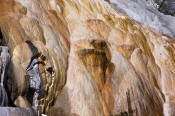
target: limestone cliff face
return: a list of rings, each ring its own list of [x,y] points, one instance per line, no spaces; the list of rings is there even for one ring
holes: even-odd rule
[[[127,16],[118,12],[108,1],[98,0],[0,0],[0,27],[4,37],[3,44],[9,46],[11,57],[11,62],[8,74],[8,81],[7,83],[11,101],[18,107],[32,107],[32,103],[30,100],[30,91],[29,87],[30,79],[26,69],[30,63],[33,56],[32,52],[29,46],[25,41],[30,40],[40,53],[36,59],[42,63],[38,64],[40,76],[42,81],[38,110],[42,114],[46,114],[49,116],[134,116],[171,116],[175,115],[175,79],[175,40],[167,35],[161,35],[157,33],[151,28],[132,20]]]

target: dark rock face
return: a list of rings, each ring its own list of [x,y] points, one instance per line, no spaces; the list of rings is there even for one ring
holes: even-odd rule
[[[159,5],[159,9],[158,10],[163,13],[169,15],[175,16],[175,1],[173,0],[154,0],[156,4],[157,3]]]
[[[36,116],[36,115],[33,111],[32,109],[28,108],[19,108],[5,107],[0,107],[0,116]]]
[[[27,95],[27,97],[33,108],[37,113],[39,116],[47,111],[50,106],[53,102],[53,101],[52,97],[47,97],[50,95],[54,95],[52,94],[47,95],[49,92],[49,88],[45,89],[46,84],[48,84],[48,83],[44,77],[42,79],[42,75],[41,72],[45,71],[50,74],[51,77],[53,73],[54,72],[52,67],[48,66],[46,66],[46,57],[39,53],[37,48],[35,47],[31,41],[26,41],[26,42],[29,46],[32,52],[33,56],[32,56],[29,64],[26,70],[27,70],[28,76],[27,74],[27,79],[29,75],[29,89]],[[45,103],[50,102],[47,104]],[[50,85],[49,86],[50,88]],[[29,95],[30,94],[32,95]]]
[[[0,71],[1,77],[1,85],[4,86],[5,84],[6,79],[5,79],[8,66],[10,62],[10,55],[8,51],[8,47],[0,47],[0,65],[1,73]]]
[[[8,97],[5,89],[3,89],[5,88],[0,85],[0,106],[7,106],[8,104]]]
[[[37,112],[38,109],[39,99],[41,88],[41,79],[39,71],[38,61],[37,58],[38,50],[30,41],[26,41],[28,44],[34,56],[32,57],[29,65],[27,68],[27,71],[30,77],[30,81],[29,85],[31,89],[34,89],[33,98],[32,103],[33,101],[32,106],[35,110]]]
[[[6,75],[8,66],[10,62],[10,55],[8,51],[8,47],[2,47],[1,45],[0,50],[0,76],[1,80],[0,89],[0,106],[7,106],[8,104],[8,99],[6,91],[4,85],[6,85]]]
[[[152,0],[159,5],[161,5],[164,0]]]

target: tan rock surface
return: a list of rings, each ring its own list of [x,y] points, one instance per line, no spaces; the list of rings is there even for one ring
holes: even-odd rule
[[[160,35],[154,32],[154,30],[135,21],[120,13],[111,5],[107,2],[102,0],[0,0],[0,26],[4,36],[4,44],[10,48],[10,52],[12,56],[12,61],[9,74],[11,83],[9,87],[11,91],[11,99],[17,103],[19,96],[26,96],[28,86],[28,82],[26,78],[26,68],[30,61],[32,54],[28,46],[24,41],[30,40],[47,59],[46,63],[48,66],[44,65],[40,65],[40,70],[44,84],[42,87],[43,99],[48,102],[45,113],[51,116],[58,116],[62,115],[69,116],[128,116],[173,116],[175,104],[175,55],[175,41],[167,35]],[[47,67],[52,67],[55,73],[55,76],[50,76],[47,71],[44,72]]]

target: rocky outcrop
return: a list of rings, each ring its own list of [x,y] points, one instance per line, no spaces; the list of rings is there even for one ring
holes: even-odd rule
[[[99,0],[32,0],[28,1],[24,0],[0,0],[0,25],[4,38],[2,43],[8,46],[12,57],[10,66],[8,72],[8,79],[7,83],[9,92],[9,98],[16,107],[34,108],[37,115],[58,116],[123,116],[174,116],[174,100],[175,92],[174,88],[175,68],[175,40],[166,34],[157,33],[151,28],[138,22],[119,12],[109,1]],[[175,33],[167,33],[172,35]]]

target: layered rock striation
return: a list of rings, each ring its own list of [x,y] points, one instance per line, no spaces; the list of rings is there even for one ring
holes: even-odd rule
[[[15,106],[29,108],[33,107],[38,115],[44,114],[50,116],[165,116],[173,116],[175,108],[174,98],[175,96],[174,84],[175,72],[175,40],[168,35],[156,33],[154,29],[140,23],[119,12],[109,1],[99,0],[19,0],[0,0],[0,27],[4,36],[2,44],[9,47],[11,58],[11,62],[8,71],[8,78],[7,82],[10,99]]]

